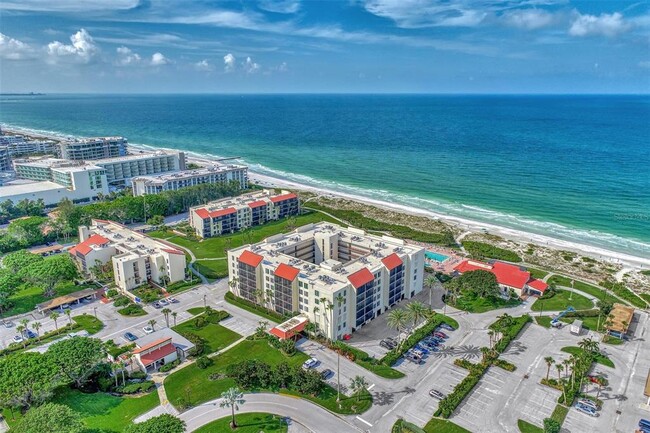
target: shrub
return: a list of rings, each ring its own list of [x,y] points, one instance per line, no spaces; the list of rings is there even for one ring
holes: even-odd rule
[[[168,363],[164,365],[159,368],[159,372],[166,372],[171,370],[180,364],[180,360],[175,360],[174,362]]]
[[[188,351],[189,355],[193,357],[197,357],[202,355],[205,349],[205,340],[196,334],[187,331],[184,335],[188,340],[194,344],[193,348]]]
[[[494,365],[503,369],[507,371],[512,372],[516,370],[516,366],[513,364],[505,360],[498,358],[491,363]]]
[[[152,381],[142,381],[144,382],[130,383],[122,386],[116,387],[115,391],[122,394],[135,394],[143,392],[147,392],[155,387],[155,383]]]
[[[110,298],[114,298],[116,295],[117,297],[118,291],[115,289],[110,289],[106,291],[106,297]]]
[[[126,296],[121,295],[115,298],[113,303],[115,307],[120,307],[125,306],[131,304],[131,299]]]
[[[195,318],[193,324],[195,328],[199,329],[204,327],[208,325],[209,322],[208,321],[204,315],[199,315],[199,316]]]
[[[129,305],[119,310],[118,309],[118,313],[126,316],[136,316],[145,315],[146,313],[144,309],[140,306],[135,304],[129,304]]]
[[[191,407],[191,405],[186,399],[181,397],[182,398],[178,398],[176,401],[175,407],[179,409],[181,411],[183,411]]]
[[[103,392],[108,392],[112,390],[114,386],[115,381],[112,378],[108,377],[99,377],[97,381],[97,385],[99,390]]]
[[[493,259],[502,260],[510,262],[520,262],[522,261],[518,254],[513,251],[501,248],[485,243],[473,241],[462,241],[463,246],[473,258],[479,259],[481,260],[490,258]]]
[[[129,378],[133,380],[140,379],[145,379],[147,376],[147,374],[139,370],[135,371],[134,371],[129,374]]]
[[[205,369],[212,365],[214,360],[204,355],[198,358],[196,362],[198,368],[201,369]]]
[[[549,418],[545,418],[543,422],[544,426],[544,433],[559,433],[561,430],[561,424],[557,421],[555,419]]]

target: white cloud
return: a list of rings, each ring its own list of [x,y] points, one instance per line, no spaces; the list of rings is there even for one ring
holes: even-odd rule
[[[92,37],[86,30],[82,28],[70,37],[71,44],[67,45],[58,41],[51,42],[47,46],[47,53],[49,57],[49,61],[55,63],[62,59],[64,59],[86,63],[90,62],[93,57],[99,52],[99,48],[95,44]]]
[[[299,11],[301,6],[300,0],[261,0],[257,3],[259,8],[267,11],[285,14],[291,14],[295,13]]]
[[[487,10],[480,8],[480,4],[475,4],[462,0],[366,0],[365,7],[368,12],[381,17],[393,20],[400,28],[414,28],[444,26],[450,26],[469,27],[478,25],[485,19],[488,14]]]
[[[554,22],[554,15],[542,9],[525,9],[523,10],[515,10],[504,13],[503,16],[507,24],[519,28],[530,30],[534,30],[548,26]]]
[[[224,56],[224,70],[227,72],[233,72],[236,66],[236,60],[235,56],[231,53],[229,53]]]
[[[288,66],[286,62],[283,62],[279,65],[278,70],[280,72],[287,72],[288,70]]]
[[[31,47],[19,40],[10,37],[0,33],[0,58],[10,60],[22,60],[30,57],[33,55],[33,51]]]
[[[139,0],[62,0],[51,1],[37,0],[21,0],[17,1],[7,0],[0,3],[0,9],[28,11],[55,12],[78,12],[118,10],[130,9],[138,5]]]
[[[260,65],[252,61],[251,57],[247,57],[244,63],[243,62],[243,67],[246,72],[250,74],[258,72],[260,68]]]
[[[576,18],[569,29],[569,35],[576,36],[602,35],[612,37],[628,30],[632,26],[628,22],[624,20],[623,15],[618,12],[611,14],[604,13],[599,16],[591,15],[584,15],[578,14]]]
[[[198,71],[208,72],[214,70],[213,66],[209,63],[207,59],[204,59],[194,64],[194,68]]]
[[[159,52],[155,52],[152,56],[150,63],[153,66],[160,66],[165,65],[170,63],[170,60],[163,55],[163,54]]]
[[[139,54],[134,52],[130,49],[124,46],[120,46],[116,50],[118,54],[116,62],[117,66],[124,66],[135,65],[140,63],[142,59]]]

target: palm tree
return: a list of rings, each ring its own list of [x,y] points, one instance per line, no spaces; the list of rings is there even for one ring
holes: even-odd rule
[[[495,333],[492,329],[488,330],[488,334],[489,338],[490,349],[492,349],[493,345],[493,339],[495,335]]]
[[[430,308],[433,308],[432,303],[432,292],[433,288],[438,280],[437,279],[434,275],[430,274],[425,278],[424,283],[429,289],[429,297],[430,305],[429,303]]]
[[[32,324],[32,328],[36,331],[38,337],[39,336],[40,338],[40,334],[39,330],[42,326],[40,322],[35,322]]]
[[[264,292],[266,293],[266,298],[269,305],[268,309],[273,309],[273,304],[272,300],[273,300],[274,291],[270,289],[268,289]]]
[[[319,300],[321,306],[323,318],[324,325],[323,327],[324,329],[327,325],[327,319],[328,321],[327,314],[327,308],[328,310],[327,302],[327,298],[322,296]]]
[[[19,322],[22,327],[22,328],[21,336],[25,336],[22,334],[27,330],[29,322],[29,319],[21,319]]]
[[[233,291],[238,287],[239,279],[235,277],[236,278],[233,278],[228,281],[228,285],[231,290],[232,291]]]
[[[161,310],[161,311],[165,318],[167,327],[169,328],[169,314],[171,313],[171,309],[167,308],[165,308]]]
[[[607,379],[602,376],[597,376],[596,378],[596,382],[598,386],[597,391],[596,400],[598,400],[599,396],[603,386],[607,386],[609,384],[608,383]]]
[[[486,347],[481,347],[480,350],[482,354],[482,361],[484,364],[486,360],[488,355],[491,351],[491,349]]]
[[[124,386],[126,382],[125,381],[125,370],[126,364],[122,359],[119,363],[119,368],[120,366],[123,382],[123,386]]]
[[[568,376],[568,371],[570,364],[571,366],[572,361],[570,358],[562,361],[562,363],[564,366],[565,376]]]
[[[409,316],[413,323],[412,330],[415,330],[416,326],[420,323],[421,320],[427,317],[429,311],[425,305],[418,301],[415,301],[407,304],[406,309],[409,315]]]
[[[71,314],[71,310],[66,308],[65,313],[68,318],[70,326],[71,324],[72,326]]]
[[[220,407],[226,407],[231,408],[232,412],[232,419],[230,425],[231,429],[237,428],[235,416],[235,410],[239,410],[239,406],[244,404],[245,400],[243,399],[243,395],[238,388],[232,387],[226,391],[221,394],[222,401],[220,403]]]
[[[350,387],[353,392],[357,396],[357,400],[358,402],[361,392],[367,390],[367,389],[369,385],[367,381],[364,376],[363,376],[358,375],[353,378],[351,382]]]
[[[409,320],[409,314],[403,309],[399,308],[393,310],[388,313],[387,319],[387,323],[390,328],[397,330],[398,334],[398,347],[401,346],[401,335],[404,328],[407,324]]]
[[[55,312],[51,312],[53,313],[50,313],[49,318],[54,321],[56,330],[58,331],[58,325],[57,321],[60,316],[60,314]]]
[[[155,330],[155,326],[157,322],[155,319],[150,319],[148,322],[148,324],[151,326],[152,330],[156,331]]]
[[[316,314],[320,322],[320,315],[318,313],[320,312],[320,308],[317,306],[316,305],[313,309],[313,312],[316,317]],[[321,325],[317,323],[317,326],[319,326]]]
[[[174,311],[174,312],[171,313],[172,316],[174,321],[174,326],[176,326],[176,324],[178,313]]]
[[[24,334],[23,334],[26,328],[25,325],[21,325],[23,324],[15,326],[17,331],[18,331],[20,336],[21,336],[23,344],[23,347],[26,347],[26,339],[24,338]]]
[[[561,383],[561,372],[562,372],[564,368],[562,364],[560,363],[556,363],[555,366],[557,370],[558,376],[558,383]]]
[[[118,374],[117,374],[119,367],[117,363],[111,363],[111,370],[115,377],[116,385],[117,388],[119,385],[118,378]]]
[[[552,357],[548,356],[549,357],[545,357],[544,360],[546,362],[547,366],[547,371],[546,380],[548,381],[551,367],[554,363],[554,359]]]

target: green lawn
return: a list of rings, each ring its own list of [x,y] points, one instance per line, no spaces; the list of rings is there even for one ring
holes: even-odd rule
[[[226,259],[222,260],[197,260],[193,265],[197,271],[204,275],[207,279],[219,279],[224,278],[228,276],[228,263]]]
[[[518,305],[522,302],[517,299],[513,299],[505,300],[501,298],[496,298],[468,297],[460,296],[457,301],[455,307],[473,313],[481,313],[501,308],[513,307]]]
[[[559,311],[564,310],[569,306],[571,306],[577,310],[593,309],[593,304],[591,300],[581,295],[565,290],[560,290],[558,289],[556,293],[552,298],[546,299],[537,299],[531,307],[531,311]]]
[[[521,433],[544,433],[544,429],[535,425],[532,424],[526,421],[519,419],[518,422],[518,426]]]
[[[556,420],[557,421],[562,425],[567,415],[569,410],[567,407],[560,404],[557,404],[552,414],[551,413],[551,418]]]
[[[285,433],[288,429],[287,425],[282,421],[282,417],[266,413],[246,413],[242,414],[236,414],[236,420],[238,427],[236,433],[257,433],[261,432],[268,433]],[[231,417],[225,417],[209,423],[194,431],[196,433],[228,433],[232,432],[230,425]]]
[[[169,401],[175,405],[181,398],[195,406],[206,401],[217,398],[227,389],[236,386],[235,380],[225,377],[214,377],[224,373],[229,365],[238,364],[246,360],[255,359],[274,365],[286,362],[295,366],[300,365],[309,357],[300,351],[290,357],[285,356],[278,350],[270,346],[266,340],[244,340],[236,346],[214,358],[214,363],[206,369],[199,369],[195,363],[172,374],[165,379],[165,388]],[[331,410],[341,413],[361,413],[371,406],[371,395],[367,392],[357,401],[356,397],[341,397],[342,409],[336,408],[336,390],[326,385],[320,395],[316,398],[282,390],[285,394],[296,395],[311,400]]]
[[[170,233],[152,232],[150,236],[162,238],[192,251],[197,259],[214,258],[226,257],[226,250],[244,245],[246,240],[245,236],[242,232],[210,238],[198,241],[190,239]],[[270,222],[266,224],[248,229],[251,234],[250,242],[258,242],[270,236],[281,233],[291,231],[287,228],[288,220],[284,218],[283,220]],[[322,221],[337,222],[337,221],[319,212],[310,212],[312,213],[302,215],[295,217],[295,227]]]
[[[597,354],[595,358],[595,362],[608,367],[615,368],[615,366],[612,360],[606,356],[601,354]],[[566,347],[562,347],[561,351],[574,355],[578,355],[583,351],[581,348],[574,346],[570,346]]]
[[[187,312],[193,315],[197,315],[202,313],[206,310],[205,309],[204,307],[195,307],[187,310]]]
[[[534,278],[538,279],[542,279],[548,275],[548,273],[549,272],[534,268],[527,268],[527,271],[530,272],[531,276]]]
[[[173,330],[185,336],[189,333],[197,335],[205,340],[205,353],[207,354],[215,352],[231,344],[241,338],[241,335],[218,324],[210,323],[200,328],[196,328],[194,325],[194,319],[192,319],[173,327]]]
[[[425,425],[424,430],[427,433],[471,433],[471,432],[460,426],[448,420],[437,418],[433,418]]]
[[[122,432],[127,425],[131,423],[134,418],[152,409],[160,404],[157,392],[154,391],[144,396],[135,398],[118,397],[103,393],[86,394],[76,390],[66,388],[55,396],[53,402],[67,405],[75,411],[80,413],[89,430],[84,433],[95,433]]]
[[[94,334],[100,331],[104,326],[103,322],[91,315],[85,314],[81,314],[83,315],[72,316],[73,321],[74,321],[90,334]]]
[[[579,314],[575,317],[564,317],[560,319],[560,321],[567,324],[571,324],[576,320],[582,320],[583,324],[583,328],[593,331],[598,332],[602,332],[605,320],[602,316],[599,323],[598,316],[583,316]],[[538,324],[547,328],[550,328],[550,323],[553,317],[547,316],[543,316],[541,317],[535,317],[535,319]]]
[[[14,306],[2,314],[6,317],[33,311],[37,304],[44,302],[53,298],[47,298],[43,296],[43,289],[39,287],[23,284],[14,295],[9,298]],[[65,282],[58,285],[55,290],[55,297],[65,295],[88,288],[93,288],[97,289],[96,285],[92,284],[76,285],[72,282]]]
[[[579,281],[574,281],[573,287],[578,290],[582,291],[591,295],[595,297],[600,300],[603,300],[609,298],[613,301],[616,301],[616,299],[609,295],[607,291],[601,288]],[[555,284],[556,286],[571,287],[571,278],[563,276],[558,275],[554,275],[548,279],[548,285]]]

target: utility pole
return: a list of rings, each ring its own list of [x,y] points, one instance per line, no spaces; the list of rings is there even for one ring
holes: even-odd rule
[[[97,320],[97,307],[94,307],[94,315]]]
[[[340,353],[341,352],[337,351],[337,402],[341,401],[340,400]]]
[[[203,296],[204,306],[205,309],[207,306],[207,296],[205,293]]]

